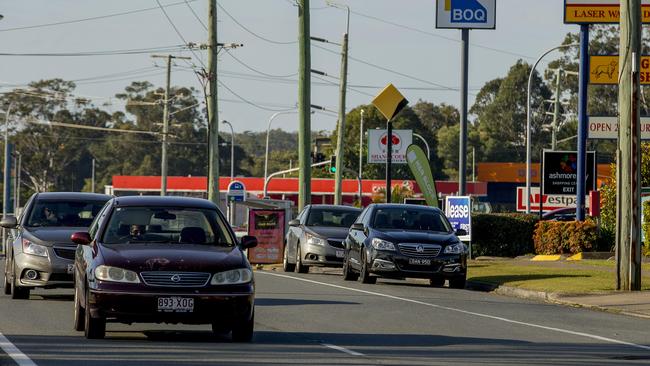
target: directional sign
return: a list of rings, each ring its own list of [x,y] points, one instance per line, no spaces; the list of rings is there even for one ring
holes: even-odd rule
[[[393,119],[402,109],[408,105],[408,101],[404,97],[393,84],[389,84],[373,99],[372,103],[385,117],[389,121]]]
[[[611,55],[609,56],[590,56],[590,84],[618,84],[619,62],[619,55]],[[641,56],[640,63],[641,67],[640,72],[640,83],[646,85],[650,85],[650,56]]]
[[[588,137],[590,139],[609,139],[616,140],[618,137],[618,117],[589,116]],[[641,140],[650,140],[650,117],[641,117]]]
[[[243,183],[238,181],[233,181],[228,185],[227,197],[228,201],[234,201],[241,202],[245,201],[246,192],[245,187]]]
[[[620,19],[620,0],[565,0],[564,24],[587,24],[610,23],[619,23]],[[650,22],[650,0],[642,0],[642,20],[645,24]]]
[[[496,24],[495,20],[496,16],[496,0],[437,0],[436,23],[436,28],[449,29],[460,29],[464,28],[469,29],[494,29]]]

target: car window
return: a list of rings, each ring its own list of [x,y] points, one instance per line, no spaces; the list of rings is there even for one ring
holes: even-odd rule
[[[309,213],[307,220],[306,226],[342,227],[350,227],[354,222],[358,216],[359,212],[355,210],[347,210],[324,208],[312,208]]]
[[[41,226],[48,227],[89,227],[97,214],[102,208],[106,201],[55,200],[43,200],[39,199],[34,204],[30,211],[26,226],[33,227],[37,227]]]
[[[309,206],[306,206],[303,210],[299,215],[297,219],[301,222],[300,223],[304,225],[305,224],[305,220],[307,215],[309,211]]]
[[[439,212],[428,209],[400,208],[392,208],[378,208],[375,213],[373,220],[372,227],[379,229],[398,229],[420,231],[424,231],[443,232],[447,233],[453,230],[444,216]]]
[[[373,210],[370,206],[366,209],[366,213],[363,218],[362,222],[365,227],[369,227],[371,218],[372,218]]]
[[[367,206],[360,214],[355,221],[355,223],[361,223],[363,220],[369,209]]]
[[[99,227],[99,221],[100,223],[102,217],[105,216],[108,209],[111,205],[110,204],[106,204],[102,209],[96,216],[90,226],[89,231],[90,237],[94,239],[97,233],[97,231]]]
[[[103,236],[103,243],[110,244],[162,243],[201,244],[209,245],[226,246],[230,247],[236,245],[228,229],[227,225],[215,210],[187,208],[139,207],[116,207],[111,216]]]

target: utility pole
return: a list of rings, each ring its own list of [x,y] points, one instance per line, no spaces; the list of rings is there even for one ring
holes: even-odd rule
[[[209,139],[208,144],[209,148],[208,169],[208,199],[219,206],[219,135],[217,89],[217,55],[218,51],[217,32],[217,0],[209,0],[208,23],[209,48],[208,53],[208,78],[209,82],[208,111],[208,125]]]
[[[620,6],[621,13],[630,15],[620,17],[619,96],[619,127],[617,161],[617,226],[616,230],[617,290],[637,291],[641,289],[640,211],[640,184],[641,180],[640,167],[640,152],[639,87],[639,72],[641,49],[641,0],[622,0]]]
[[[311,135],[311,128],[310,113],[311,109],[310,86],[310,74],[311,70],[310,49],[310,0],[297,0],[299,16],[299,22],[298,39],[299,51],[298,92],[299,96],[298,103],[299,125],[299,187],[298,210],[300,211],[311,202],[311,162],[310,157]]]
[[[459,145],[459,169],[458,194],[463,197],[466,193],[466,186],[467,164],[466,160],[467,148],[467,132],[468,78],[469,48],[469,29],[463,28],[465,29],[461,29],[461,84],[460,122]]]
[[[335,174],[335,196],[334,205],[341,205],[342,201],[342,175],[344,164],[343,137],[346,117],[345,111],[346,107],[347,70],[348,66],[348,33],[346,32],[343,37],[341,66],[340,85],[339,117],[337,140],[337,147],[336,151],[337,167]]]
[[[152,58],[166,58],[167,62],[166,83],[164,97],[163,122],[162,140],[161,163],[161,189],[160,196],[166,196],[167,192],[167,173],[168,169],[167,146],[167,142],[169,126],[170,83],[171,73],[172,59],[191,59],[188,57],[184,57],[169,55],[164,56],[162,55],[153,55]]]

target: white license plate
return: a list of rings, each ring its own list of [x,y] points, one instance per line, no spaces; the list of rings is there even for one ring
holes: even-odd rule
[[[344,250],[337,250],[336,253],[336,257],[339,258],[344,258],[345,252],[344,254]]]
[[[74,272],[74,264],[67,264],[67,274],[73,274]]]
[[[431,265],[431,259],[412,258],[409,258],[409,264],[412,265],[424,265],[428,266]]]
[[[158,297],[158,312],[193,312],[194,304],[194,298],[174,297]]]

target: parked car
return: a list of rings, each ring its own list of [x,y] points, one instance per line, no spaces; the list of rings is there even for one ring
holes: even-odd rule
[[[576,221],[576,207],[564,207],[547,212],[542,215],[542,220],[559,221]]]
[[[443,286],[447,279],[451,288],[464,288],[466,283],[467,257],[467,246],[460,241],[456,235],[466,235],[463,229],[455,233],[442,211],[436,208],[416,205],[394,204],[372,204],[365,209],[353,224],[345,241],[345,256],[343,268],[344,280],[358,279],[363,283],[375,283],[377,277],[398,278],[428,278],[431,286]]]
[[[211,324],[215,333],[232,332],[233,341],[249,342],[252,338],[254,327],[254,279],[252,269],[242,250],[258,245],[255,237],[245,235],[238,241],[223,215],[213,203],[203,199],[176,197],[133,196],[112,198],[86,232],[73,233],[72,239],[78,245],[75,261],[74,329],[84,331],[87,338],[104,338],[107,322],[131,323],[135,322]]]
[[[307,273],[310,266],[342,267],[344,252],[343,242],[346,237],[350,227],[362,210],[354,207],[335,205],[307,205],[296,218],[288,223],[290,227],[287,234],[283,258],[283,268],[285,272],[295,271],[301,273]]]
[[[75,252],[77,245],[70,240],[71,233],[87,229],[96,215],[111,197],[103,194],[64,192],[51,192],[49,193],[36,193],[30,198],[18,219],[11,217],[4,218],[0,223],[9,233],[9,238],[5,244],[4,293],[15,299],[28,299],[32,288],[73,287],[72,272]]]

